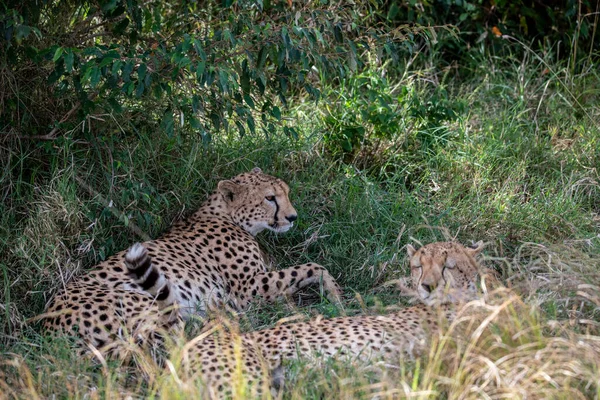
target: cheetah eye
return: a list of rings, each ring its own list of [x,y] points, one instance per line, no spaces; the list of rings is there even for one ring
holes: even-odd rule
[[[273,202],[275,201],[275,196],[271,196],[273,195],[269,196],[267,196],[264,198],[268,201]]]

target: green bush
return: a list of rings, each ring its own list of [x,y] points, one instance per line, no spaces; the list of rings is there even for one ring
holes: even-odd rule
[[[72,138],[90,130],[90,117],[107,116],[126,120],[144,112],[135,125],[148,124],[172,137],[178,132],[195,134],[208,143],[214,133],[234,129],[242,135],[262,129],[267,133],[273,133],[276,125],[283,125],[287,134],[296,135],[293,125],[288,127],[282,118],[282,108],[287,106],[290,97],[302,90],[317,100],[320,93],[310,80],[310,70],[316,70],[328,79],[343,78],[349,73],[362,67],[362,55],[368,47],[384,45],[390,50],[405,37],[385,26],[378,29],[370,17],[372,5],[365,1],[346,8],[314,0],[292,10],[288,2],[237,0],[203,4],[185,1],[167,2],[145,2],[112,0],[96,2],[86,1],[78,3],[43,1],[36,6],[20,6],[20,2],[10,1],[0,8],[0,29],[5,41],[0,54],[5,80],[0,99],[4,106],[0,115],[0,125],[23,137],[50,140],[68,132]]]
[[[285,118],[288,104],[306,95],[319,102],[324,88],[314,74],[340,93],[347,87],[358,86],[362,94],[350,93],[347,108],[360,107],[360,117],[334,111],[327,122],[330,130],[328,141],[345,152],[353,152],[368,136],[389,138],[399,127],[396,123],[399,111],[386,106],[397,93],[380,94],[376,86],[386,83],[368,70],[375,54],[378,66],[392,62],[391,76],[403,73],[396,68],[403,57],[435,52],[437,59],[429,61],[437,66],[455,63],[476,65],[483,51],[516,51],[494,35],[502,33],[572,60],[571,69],[575,70],[578,60],[593,57],[600,41],[595,40],[598,15],[592,0],[530,1],[449,0],[396,2],[380,0],[348,3],[317,0],[311,2],[234,0],[209,3],[111,0],[74,2],[39,1],[34,3],[10,0],[0,5],[0,32],[3,41],[0,50],[0,132],[29,140],[53,140],[61,136],[90,141],[90,132],[94,137],[118,134],[118,140],[131,135],[139,137],[140,132],[164,132],[167,136],[192,135],[208,145],[215,134],[274,134],[277,130],[297,138],[296,126]],[[435,119],[425,102],[417,99],[416,111]],[[373,88],[364,89],[366,79]],[[527,51],[520,44],[518,51]]]
[[[443,147],[452,134],[447,128],[447,124],[457,119],[464,111],[463,102],[450,100],[448,92],[444,85],[430,85],[426,91],[420,90],[417,84],[410,80],[401,80],[397,83],[392,83],[396,79],[389,65],[379,66],[373,61],[363,71],[348,77],[340,86],[328,87],[325,93],[327,104],[323,117],[324,132],[323,139],[326,148],[333,157],[342,159],[347,162],[356,162],[361,167],[372,167],[376,157],[385,159],[386,149],[392,148],[395,152],[400,145],[408,146],[416,144],[425,153],[430,150],[434,151],[439,147]],[[392,82],[385,75],[391,75]]]
[[[366,142],[370,145],[374,140],[381,139],[390,140],[396,136],[400,128],[402,97],[407,93],[396,95],[383,74],[385,67],[380,69],[372,67],[349,77],[338,87],[331,88],[328,97],[331,102],[324,117],[325,129],[324,140],[328,149],[335,155],[342,153],[354,153]]]
[[[381,19],[391,24],[414,23],[425,26],[436,26],[451,25],[458,28],[452,32],[443,31],[432,39],[436,43],[436,48],[444,52],[444,58],[447,63],[457,60],[464,61],[470,51],[484,46],[501,52],[506,44],[497,38],[502,35],[508,35],[529,44],[536,50],[553,48],[559,59],[572,58],[573,63],[589,57],[600,49],[600,42],[597,38],[598,14],[600,10],[595,0],[470,0],[444,0],[422,1],[411,0],[407,2],[388,1],[381,13]]]

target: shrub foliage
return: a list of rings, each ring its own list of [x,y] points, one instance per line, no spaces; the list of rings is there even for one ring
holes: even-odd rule
[[[173,137],[178,131],[193,133],[207,143],[216,132],[235,130],[242,134],[260,131],[271,135],[278,127],[289,136],[297,136],[296,128],[285,122],[285,106],[303,92],[317,102],[322,94],[319,82],[336,85],[363,68],[366,56],[376,54],[378,63],[397,60],[404,54],[420,51],[424,42],[435,45],[452,58],[464,58],[476,44],[504,46],[494,35],[506,34],[542,45],[560,40],[566,48],[562,55],[581,57],[594,51],[598,11],[591,0],[534,2],[436,0],[432,2],[346,1],[315,0],[306,2],[265,0],[223,0],[219,2],[111,0],[73,2],[42,0],[31,2],[9,0],[0,7],[0,32],[3,38],[0,53],[0,130],[29,139],[51,140],[68,133],[89,132],[94,119],[107,117],[121,119],[143,114],[135,124],[149,123]],[[341,141],[346,150],[361,134],[360,129]],[[455,25],[459,31],[439,30],[442,25]],[[415,26],[429,28],[420,31]]]
[[[372,47],[383,48],[392,55],[403,37],[398,29],[376,28],[370,3],[364,2],[353,5],[312,1],[293,6],[291,1],[263,1],[177,2],[111,0],[107,1],[61,2],[41,1],[41,7],[11,1],[2,12],[0,27],[6,41],[2,56],[5,84],[0,100],[3,104],[2,125],[9,126],[20,136],[50,139],[79,127],[85,129],[85,118],[106,114],[119,115],[142,108],[150,113],[145,116],[159,122],[162,130],[172,137],[178,128],[185,127],[209,142],[212,132],[227,131],[235,127],[241,135],[261,128],[271,134],[282,121],[282,107],[286,106],[290,97],[303,91],[318,101],[321,92],[314,84],[316,75],[329,80],[340,78],[362,66],[362,53]],[[296,135],[294,127],[283,126],[286,133]]]

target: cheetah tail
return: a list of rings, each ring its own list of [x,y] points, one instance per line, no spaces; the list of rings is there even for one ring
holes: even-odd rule
[[[127,275],[146,292],[155,298],[160,308],[163,309],[174,305],[176,299],[170,283],[159,269],[153,265],[151,257],[148,253],[147,249],[140,243],[136,243],[126,253],[124,262],[128,270]]]

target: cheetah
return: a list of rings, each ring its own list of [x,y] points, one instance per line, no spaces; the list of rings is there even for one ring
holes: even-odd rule
[[[483,242],[478,242],[472,249],[455,242],[441,242],[426,245],[417,250],[411,244],[406,248],[410,259],[412,283],[411,293],[417,295],[421,303],[387,315],[342,317],[329,319],[317,318],[307,322],[284,324],[268,329],[241,334],[225,329],[214,328],[215,332],[206,332],[186,344],[180,352],[182,375],[193,381],[202,380],[210,397],[229,397],[240,383],[250,385],[254,395],[259,397],[267,393],[266,389],[275,390],[282,385],[282,370],[284,361],[299,358],[316,362],[323,356],[327,357],[368,360],[383,359],[394,362],[403,357],[412,359],[426,348],[430,333],[455,317],[455,303],[466,300],[476,295],[475,283],[479,272],[479,266],[475,258],[483,248]]]
[[[479,270],[475,257],[480,253],[484,246],[484,242],[480,241],[469,247],[465,247],[456,242],[439,242],[426,245],[417,250],[411,245],[407,244],[407,252],[410,260],[412,287],[415,292],[410,292],[416,297],[427,303],[445,296],[447,301],[458,301],[452,296],[470,295],[476,292],[476,282]],[[462,289],[443,293],[448,285],[453,288]]]
[[[177,322],[178,318],[166,317],[161,306],[167,303],[178,303],[178,315],[186,319],[196,315],[202,317],[213,307],[231,307],[236,311],[244,310],[256,298],[271,301],[281,296],[290,295],[309,284],[320,283],[331,299],[337,301],[342,290],[324,267],[314,263],[303,264],[280,270],[270,270],[268,261],[254,236],[265,230],[281,233],[288,231],[297,219],[297,213],[289,199],[289,188],[285,181],[263,173],[259,167],[228,180],[220,181],[216,190],[200,208],[188,219],[175,223],[164,236],[131,248],[127,258],[125,250],[107,259],[90,272],[71,280],[52,301],[43,317],[45,329],[83,338],[86,344],[100,350],[115,343],[115,338],[132,337],[138,338]]]

